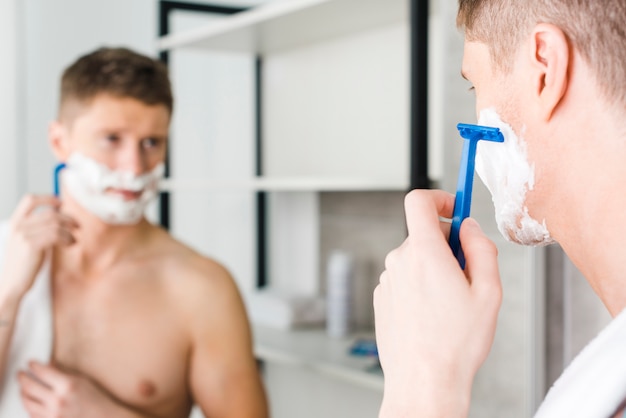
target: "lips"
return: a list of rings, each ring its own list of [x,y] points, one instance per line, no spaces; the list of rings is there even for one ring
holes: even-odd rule
[[[67,162],[67,168],[62,173],[62,182],[66,191],[81,205],[108,224],[121,225],[128,225],[135,224],[141,220],[147,205],[157,196],[157,185],[163,174],[165,168],[162,163],[158,165],[151,171],[138,176],[133,172],[113,170],[97,161],[76,152],[71,155]]]
[[[136,191],[110,188],[105,191],[109,194],[119,196],[125,201],[130,201],[137,200],[142,196],[143,192],[144,191]]]

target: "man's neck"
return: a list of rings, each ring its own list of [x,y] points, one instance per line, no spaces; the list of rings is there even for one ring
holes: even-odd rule
[[[580,117],[584,124],[579,124],[578,131],[573,127],[570,138],[572,150],[563,149],[563,158],[572,161],[559,179],[564,186],[554,196],[554,205],[561,205],[551,210],[561,219],[551,219],[556,228],[553,234],[570,258],[583,274],[609,311],[612,316],[618,315],[626,306],[626,248],[624,242],[626,235],[626,220],[624,210],[626,206],[626,195],[623,191],[626,186],[626,131],[623,126],[623,120],[617,121],[606,113],[599,112],[595,117]]]
[[[614,317],[626,308],[626,271],[624,267],[626,260],[626,251],[624,247],[624,237],[626,233],[625,225],[619,225],[624,215],[611,209],[597,213],[597,219],[578,228],[571,233],[579,232],[578,242],[573,239],[561,242],[562,247],[590,284],[610,313]],[[625,203],[622,199],[622,203],[615,202],[615,207],[623,207]]]
[[[68,200],[63,204],[61,211],[78,221],[79,227],[75,234],[76,243],[58,252],[57,260],[61,262],[64,269],[85,277],[105,271],[134,253],[144,245],[151,230],[151,225],[144,219],[133,225],[112,225],[104,222],[74,202]]]

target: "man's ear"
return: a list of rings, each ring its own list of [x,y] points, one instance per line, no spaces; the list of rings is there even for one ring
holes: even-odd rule
[[[67,134],[67,130],[63,123],[59,121],[54,121],[50,123],[48,130],[48,138],[51,149],[57,160],[61,162],[65,162],[69,157],[70,152],[68,143],[69,139]]]
[[[530,48],[531,56],[531,64],[536,96],[538,100],[540,116],[546,121],[550,119],[566,93],[569,83],[570,45],[563,31],[555,25],[540,23],[533,29]]]

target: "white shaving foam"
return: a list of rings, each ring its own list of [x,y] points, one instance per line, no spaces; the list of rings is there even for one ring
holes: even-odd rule
[[[164,165],[160,164],[150,172],[139,176],[127,171],[115,171],[102,164],[79,153],[73,153],[67,161],[67,167],[62,172],[62,181],[68,193],[83,207],[107,223],[125,225],[138,223],[144,215],[147,205],[157,196],[158,184],[164,173]],[[139,198],[132,200],[125,200],[121,195],[106,193],[109,188],[138,192],[142,192]]]
[[[496,143],[482,140],[478,144],[476,160],[476,171],[483,182],[490,191],[495,208],[496,221],[500,232],[507,240],[526,245],[542,246],[551,244],[555,241],[551,237],[545,222],[539,222],[531,217],[525,204],[527,192],[533,190],[535,182],[534,166],[528,162],[526,146],[523,138],[518,138],[511,126],[502,121],[494,109],[485,109],[480,112],[479,125],[495,127],[500,129],[504,137],[504,143]]]

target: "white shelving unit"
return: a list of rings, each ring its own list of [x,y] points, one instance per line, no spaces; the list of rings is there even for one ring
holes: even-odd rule
[[[373,333],[363,333],[340,339],[328,337],[323,329],[283,331],[258,326],[254,328],[255,345],[254,350],[257,357],[262,360],[279,364],[308,369],[339,380],[365,388],[383,392],[383,377],[378,366],[377,360],[371,357],[359,357],[349,354],[350,347],[358,339],[370,339],[374,337]]]
[[[266,4],[238,14],[219,22],[182,33],[169,35],[161,38],[157,44],[161,51],[179,48],[196,48],[265,54],[296,47],[301,45],[341,36],[399,22],[406,18],[406,2],[401,0],[284,0]]]
[[[228,52],[271,57],[284,51],[373,30],[407,21],[407,0],[281,0],[261,5],[246,11],[211,22],[201,27],[168,35],[160,38],[157,43],[159,51],[196,50],[221,53]],[[409,189],[409,176],[407,172],[403,179],[384,179],[360,176],[288,176],[255,177],[242,181],[199,178],[173,178],[162,182],[162,190],[170,192],[181,190],[207,191],[225,189],[257,191],[300,191],[307,192],[330,191],[404,191]],[[267,138],[263,141],[270,141],[274,138]]]
[[[405,191],[409,187],[408,182],[403,184],[381,181],[377,179],[340,179],[318,178],[275,178],[262,177],[250,179],[246,181],[215,180],[209,179],[191,179],[187,180],[177,179],[168,179],[161,181],[160,190],[169,192],[178,191],[212,191],[227,190],[250,191],[283,192],[291,192],[295,191],[312,192],[320,191],[325,192],[356,191]]]

